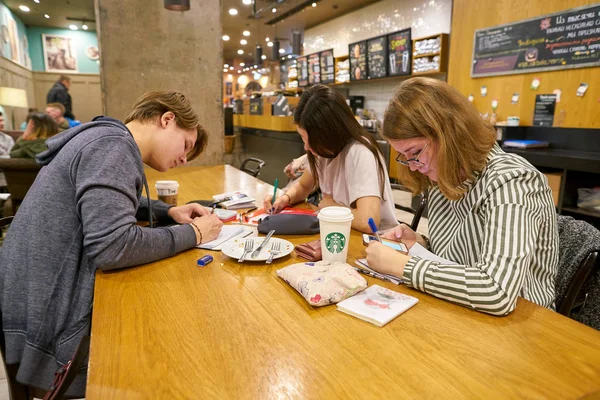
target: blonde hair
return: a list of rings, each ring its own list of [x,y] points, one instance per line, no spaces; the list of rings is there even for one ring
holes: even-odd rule
[[[46,139],[51,137],[58,133],[58,125],[53,118],[48,115],[44,113],[39,112],[29,113],[26,119],[26,122],[33,121],[33,130],[32,137],[35,139]]]
[[[49,108],[53,108],[58,110],[61,112],[61,116],[64,116],[66,110],[63,104],[59,103],[48,103],[46,107]]]
[[[208,141],[208,132],[200,123],[197,115],[192,108],[190,103],[182,93],[173,91],[154,91],[146,93],[139,98],[128,115],[125,120],[125,124],[135,120],[141,122],[156,122],[165,113],[170,111],[174,114],[176,123],[180,128],[188,130],[197,129],[198,136],[194,147],[190,151],[187,156],[188,161],[196,158],[204,149]]]
[[[437,145],[437,166],[438,178],[437,185],[444,196],[452,200],[459,200],[468,190],[464,183],[467,178],[472,179],[485,167],[487,155],[495,143],[495,133],[492,126],[483,121],[476,109],[459,91],[440,80],[419,77],[406,80],[397,89],[385,112],[382,134],[386,139],[397,140],[424,137]],[[416,194],[425,192],[435,184],[422,174],[407,167],[399,167],[399,180]]]

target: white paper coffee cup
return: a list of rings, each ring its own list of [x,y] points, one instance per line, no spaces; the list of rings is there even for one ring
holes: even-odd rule
[[[167,204],[177,206],[178,200],[178,193],[179,185],[177,181],[169,180],[162,180],[156,182],[155,188],[157,189],[158,199],[162,201]]]
[[[348,250],[350,243],[350,236],[351,224],[354,217],[350,208],[333,206],[324,208],[319,211],[318,216],[320,227],[320,232],[322,256],[323,261],[336,262],[346,262]]]

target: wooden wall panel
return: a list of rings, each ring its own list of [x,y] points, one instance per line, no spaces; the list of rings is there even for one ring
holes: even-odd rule
[[[102,104],[100,80],[100,75],[96,74],[67,74],[71,79],[71,85],[69,92],[72,98],[73,113],[77,119],[83,122],[88,122],[96,116],[103,115]],[[45,110],[47,94],[50,89],[58,79],[61,74],[41,72],[33,72],[33,82],[35,89],[35,106],[41,111]]]
[[[556,88],[562,91],[561,101],[557,104],[554,122],[554,126],[589,128],[600,128],[600,67],[572,69],[548,72],[540,72],[492,77],[474,78],[470,76],[472,58],[474,31],[478,29],[508,23],[596,3],[594,0],[454,0],[453,9],[448,82],[466,96],[473,94],[474,104],[480,112],[492,114],[491,101],[496,99],[500,102],[497,111],[498,121],[506,120],[507,116],[520,116],[521,125],[532,125],[533,118],[535,95],[552,93]],[[576,90],[582,82],[588,83],[589,87],[584,97],[576,97]],[[537,77],[541,79],[541,86],[535,91],[530,88],[532,80]],[[511,104],[511,98],[514,92],[521,94],[518,104]],[[480,88],[485,85],[488,92],[486,97],[481,97]]]
[[[32,78],[32,72],[26,68],[14,62],[3,57],[0,57],[0,86],[22,89],[26,90],[29,107],[36,107],[35,99],[34,88]],[[16,108],[5,106],[5,130],[18,130],[21,124],[26,118],[28,112],[27,108]],[[15,128],[11,126],[11,116],[14,111]]]

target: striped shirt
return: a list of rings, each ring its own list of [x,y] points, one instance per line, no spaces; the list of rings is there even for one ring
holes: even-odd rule
[[[431,251],[446,259],[454,261],[459,265],[446,265],[412,256],[405,267],[403,277],[408,284],[419,290],[479,311],[495,315],[505,315],[514,310],[519,295],[544,307],[553,308],[555,295],[554,285],[558,264],[558,235],[556,223],[556,214],[551,193],[546,177],[520,156],[506,153],[496,144],[487,156],[487,165],[475,180],[468,184],[468,189],[463,198],[455,201],[449,200],[435,187],[429,193],[429,227]]]

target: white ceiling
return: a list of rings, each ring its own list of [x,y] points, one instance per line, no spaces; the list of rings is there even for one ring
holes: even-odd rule
[[[256,0],[255,10],[264,10],[258,17],[253,16],[253,5],[243,5],[242,0],[221,0],[222,10],[223,33],[229,36],[231,40],[223,42],[223,54],[225,62],[230,62],[234,58],[241,58],[249,61],[253,60],[256,45],[260,43],[263,48],[263,54],[270,56],[271,50],[267,45],[266,38],[280,38],[281,48],[285,49],[288,54],[291,50],[291,34],[293,30],[303,31],[308,28],[322,23],[381,0],[315,0],[316,8],[309,4],[300,11],[275,24],[268,24],[268,22],[288,11],[307,3],[307,0]],[[39,4],[31,0],[3,0],[7,7],[14,13],[27,25],[60,28],[68,29],[71,24],[81,27],[85,22],[91,31],[96,30],[95,19],[94,0],[39,0]],[[191,0],[191,7],[201,7],[202,0]],[[31,12],[25,12],[19,9],[20,4],[30,8]],[[239,14],[232,16],[228,11],[232,8],[236,8]],[[249,30],[251,34],[248,38],[242,35],[243,30]],[[245,50],[243,56],[236,54],[239,49]],[[240,45],[241,39],[247,39],[247,45]],[[43,14],[47,14],[51,17],[47,20]],[[272,13],[272,8],[276,8],[276,12]]]

